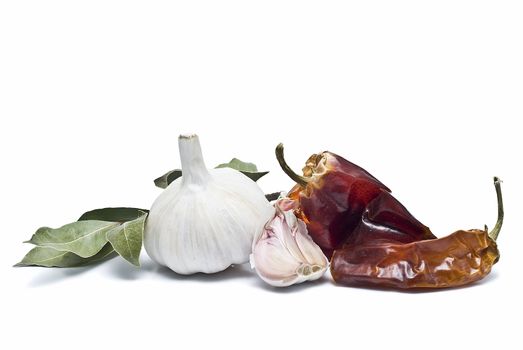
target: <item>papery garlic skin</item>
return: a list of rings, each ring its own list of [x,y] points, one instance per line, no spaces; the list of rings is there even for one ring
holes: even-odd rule
[[[153,204],[146,223],[144,235],[144,246],[149,256],[156,262],[167,267],[180,274],[191,274],[199,272],[212,273],[221,271],[233,264],[244,263],[248,261],[254,235],[270,214],[271,208],[263,193],[256,183],[238,171],[228,168],[206,169],[197,135],[182,136],[178,139],[182,166],[182,177],[175,180],[163,191]]]
[[[253,243],[252,253],[250,258],[251,266],[255,268],[257,273],[264,281],[273,286],[283,287],[311,280],[319,279],[325,272],[328,266],[328,261],[318,245],[314,243],[308,233],[304,222],[296,218],[293,211],[298,203],[287,198],[276,200],[273,217],[266,223],[258,234]]]

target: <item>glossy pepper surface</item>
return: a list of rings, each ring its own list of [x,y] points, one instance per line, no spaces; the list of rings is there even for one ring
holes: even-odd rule
[[[363,243],[348,243],[341,249],[335,251],[331,261],[331,274],[336,283],[348,285],[357,285],[387,287],[406,289],[413,288],[438,288],[460,286],[477,281],[488,275],[492,267],[499,259],[499,253],[496,242],[503,220],[503,206],[499,179],[494,178],[498,200],[498,220],[493,230],[489,234],[486,230],[460,230],[442,238],[402,244],[392,240],[380,239]]]
[[[310,235],[329,258],[335,249],[341,248],[346,242],[356,242],[361,243],[379,238],[404,243],[436,238],[427,227],[420,222],[392,195],[387,187],[364,169],[331,152],[324,152],[312,155],[307,161],[301,176],[292,171],[285,161],[283,154],[283,145],[279,144],[276,149],[276,156],[283,170],[297,183],[288,195],[291,199],[298,200],[299,207],[295,214],[306,223]],[[362,216],[365,216],[365,224],[362,224]]]

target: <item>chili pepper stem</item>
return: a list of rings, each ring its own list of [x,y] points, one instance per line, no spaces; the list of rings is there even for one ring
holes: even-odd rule
[[[276,157],[283,171],[294,181],[299,185],[303,187],[305,187],[307,184],[309,180],[306,178],[297,174],[289,167],[284,158],[284,147],[282,143],[279,143],[275,149]]]
[[[502,225],[504,217],[503,198],[502,200],[501,183],[502,182],[498,177],[494,177],[494,183],[496,191],[497,196],[498,208],[498,216],[497,221],[494,228],[488,234],[491,239],[495,241],[496,241],[500,232]]]

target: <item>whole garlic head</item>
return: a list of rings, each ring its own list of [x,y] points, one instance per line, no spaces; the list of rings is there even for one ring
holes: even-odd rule
[[[153,204],[146,223],[144,235],[144,246],[149,256],[156,262],[167,267],[180,274],[190,274],[199,272],[212,273],[221,271],[233,264],[244,263],[248,261],[254,235],[270,214],[271,206],[256,183],[238,171],[229,168],[207,169],[203,159],[198,137],[194,135],[181,135],[179,139],[179,148],[182,167],[182,177],[175,180],[163,191]]]
[[[319,279],[325,272],[328,266],[328,261],[318,245],[314,243],[308,234],[305,223],[296,217],[293,212],[298,203],[288,198],[277,199],[274,205],[273,217],[266,223],[258,234],[253,243],[252,253],[250,258],[251,264],[262,279],[272,286],[283,287],[306,281]]]

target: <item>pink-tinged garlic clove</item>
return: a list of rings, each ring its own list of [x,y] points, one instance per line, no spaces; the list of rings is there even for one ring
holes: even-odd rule
[[[252,253],[250,258],[251,266],[255,268],[257,273],[264,281],[273,286],[283,287],[311,280],[319,279],[325,272],[328,266],[328,261],[318,245],[314,243],[308,234],[305,223],[296,217],[293,212],[298,203],[288,198],[283,198],[276,201],[274,205],[274,214],[258,234],[253,243]]]

